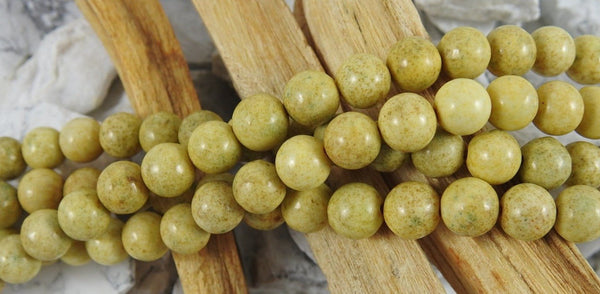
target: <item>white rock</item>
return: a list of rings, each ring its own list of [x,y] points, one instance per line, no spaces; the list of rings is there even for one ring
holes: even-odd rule
[[[543,21],[549,24],[560,26],[569,32],[574,37],[585,34],[593,34],[598,35],[600,31],[600,1],[594,0],[545,0],[541,2],[541,14]]]
[[[40,41],[40,36],[41,32],[37,29],[34,23],[28,16],[21,0],[0,0],[0,79],[7,79],[11,78],[15,71],[32,53],[38,45]]]

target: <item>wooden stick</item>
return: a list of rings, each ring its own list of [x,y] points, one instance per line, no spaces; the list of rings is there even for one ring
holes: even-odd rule
[[[316,56],[308,44],[288,8],[283,1],[266,0],[262,1],[228,0],[224,1],[194,0],[195,5],[219,50],[236,88],[242,98],[260,92],[266,92],[280,97],[285,84],[295,73],[308,69],[323,70]],[[356,241],[341,237],[328,228],[320,232],[306,234],[320,266],[328,279],[329,289],[334,293],[388,293],[411,292],[443,293],[444,289],[434,274],[424,254],[415,241],[403,241],[384,228],[372,238]],[[387,187],[380,175],[367,169],[352,172],[335,169],[330,177],[333,188],[350,181],[365,181],[371,183],[384,195],[388,192]]]
[[[76,0],[77,4],[100,38],[114,63],[130,100],[137,114],[143,117],[158,111],[171,111],[182,117],[196,110],[200,110],[200,106],[183,53],[159,1],[93,0]],[[185,255],[173,253],[174,258],[185,293],[247,293],[246,285],[233,233],[213,235],[206,248],[197,254]]]
[[[457,292],[514,293],[532,292],[543,293],[570,292],[585,293],[600,293],[600,280],[573,244],[562,239],[553,231],[544,239],[533,242],[522,242],[508,237],[497,227],[487,234],[478,238],[461,237],[451,232],[442,223],[434,233],[419,242]],[[427,37],[417,12],[410,0],[384,1],[354,1],[338,0],[334,1],[304,0],[298,6],[317,49],[329,72],[334,73],[346,57],[359,52],[367,52],[377,55],[384,60],[390,47],[405,36],[416,35]],[[468,172],[464,169],[454,177],[438,179],[428,179],[410,166],[386,177],[391,186],[407,180],[428,181],[441,193],[455,178],[467,176]],[[422,94],[431,101],[436,90],[443,84],[444,80],[440,80],[430,89]],[[505,191],[508,186],[501,186],[499,192]],[[379,109],[373,109],[370,114],[375,115]]]

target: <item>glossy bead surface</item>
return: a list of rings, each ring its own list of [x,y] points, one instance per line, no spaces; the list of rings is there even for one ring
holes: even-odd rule
[[[556,206],[553,198],[547,190],[537,185],[529,183],[523,183],[514,186],[504,193],[500,201],[501,208],[500,225],[505,233],[514,238],[525,241],[537,240],[543,237],[551,230],[554,225],[556,217]]]
[[[85,242],[86,250],[92,260],[99,264],[108,266],[119,263],[125,260],[129,257],[123,246],[122,237],[122,231],[124,224],[122,221],[116,218],[111,218],[109,225],[106,231],[101,235]]]
[[[102,204],[110,211],[117,214],[129,214],[138,211],[146,202],[148,198],[149,192],[142,178],[140,166],[134,162],[124,161],[117,161],[106,167],[99,176],[97,184],[97,195]]]
[[[183,119],[179,128],[178,135],[178,140],[181,145],[187,148],[189,140],[194,130],[200,125],[205,122],[210,121],[223,121],[221,117],[217,114],[211,111],[207,110],[199,110],[201,111],[196,111],[190,114]]]
[[[163,216],[160,223],[160,234],[163,241],[168,248],[173,251],[180,254],[193,254],[205,247],[209,240],[210,234],[198,227],[193,218],[191,211],[191,205],[187,203],[183,203],[171,207]]]
[[[315,188],[304,191],[289,190],[281,206],[281,210],[283,218],[288,226],[292,229],[304,233],[308,233],[315,232],[322,229],[327,226],[328,221],[327,210],[329,200],[332,194],[331,190],[327,185],[323,184]]]
[[[63,191],[63,195],[66,195],[74,191],[82,189],[96,189],[98,179],[102,171],[92,167],[84,167],[75,170],[68,176],[64,182]]]
[[[263,214],[274,210],[281,204],[286,193],[286,187],[277,175],[275,165],[264,160],[256,160],[243,165],[237,172],[234,178],[232,188],[234,197],[237,203],[248,212],[258,214]]]
[[[394,45],[392,47],[387,57],[387,65],[394,80],[399,87],[404,90],[414,92],[419,92],[428,88],[438,79],[442,64],[440,55],[436,47],[428,40],[424,38],[414,36],[404,38]]]
[[[275,229],[284,223],[284,221],[280,207],[279,207],[268,213],[261,214],[257,214],[246,212],[243,221],[249,226],[254,229],[266,231]]]
[[[527,31],[515,25],[503,25],[492,30],[487,36],[491,49],[491,58],[487,69],[496,76],[509,75],[522,75],[529,71],[535,63],[537,54],[535,41]]]
[[[71,266],[79,266],[87,264],[91,259],[89,256],[85,247],[85,241],[74,241],[69,249],[60,259],[60,261]]]
[[[574,39],[576,50],[576,56],[572,66],[568,69],[567,74],[573,80],[581,84],[595,84],[600,83],[600,37],[592,35],[583,35]]]
[[[392,172],[396,170],[401,167],[408,158],[409,158],[410,154],[402,151],[398,151],[391,148],[386,144],[382,143],[380,151],[378,155],[375,159],[371,164],[371,167],[377,171],[382,172]]]
[[[98,198],[95,190],[78,190],[67,195],[63,198],[58,208],[58,221],[61,228],[69,237],[75,240],[84,241],[91,239],[100,235],[106,231],[110,221],[110,213],[101,203]]]
[[[383,215],[386,223],[392,232],[404,239],[408,239],[412,240],[421,238],[429,234],[435,230],[440,220],[440,198],[433,188],[429,184],[418,182],[403,182],[392,189],[388,194],[385,200],[383,210]]]
[[[33,168],[53,168],[62,163],[65,158],[59,146],[59,132],[53,128],[45,127],[39,127],[30,131],[25,135],[21,149],[23,158],[28,165]]]
[[[514,137],[507,132],[499,130],[493,130],[487,132],[481,133],[472,138],[468,145],[466,162],[469,172],[474,176],[484,180],[493,185],[501,184],[506,182],[513,178],[517,173],[521,164],[522,156],[519,144]]]
[[[192,162],[197,168],[206,173],[220,173],[225,172],[237,164],[241,157],[242,153],[242,146],[238,141],[230,125],[221,121],[210,121],[204,123],[195,129],[190,138],[187,149],[190,158]]]
[[[353,55],[344,61],[344,62],[338,69],[335,75],[336,83],[342,95],[347,103],[353,107],[360,108],[368,108],[373,106],[379,101],[386,97],[391,87],[391,76],[385,62],[374,55],[362,53]]]
[[[575,58],[575,43],[569,33],[563,29],[555,26],[545,26],[535,30],[531,35],[535,42],[537,54],[536,55],[536,60],[532,68],[534,72],[544,76],[555,76],[567,71],[572,64]]]
[[[322,71],[308,70],[297,73],[286,83],[282,97],[282,102],[290,116],[297,122],[302,125],[314,127],[319,125],[332,118],[339,106],[339,94],[334,79]]]
[[[0,229],[8,228],[14,225],[19,219],[21,215],[21,206],[18,200],[17,195],[17,190],[9,184],[3,181],[0,181]]]
[[[522,154],[522,163],[519,173],[521,181],[538,185],[548,190],[556,188],[562,185],[569,177],[571,173],[571,157],[564,145],[559,141],[552,137],[544,137],[531,140],[521,148]]]
[[[546,134],[553,135],[563,135],[575,130],[582,120],[584,112],[584,104],[582,96],[577,89],[568,83],[556,80],[544,83],[537,89],[539,102],[539,106],[537,114],[533,121],[536,127]]]
[[[57,259],[64,255],[70,247],[72,243],[72,239],[67,236],[59,226],[57,209],[43,209],[37,210],[26,217],[22,225],[20,234],[23,247],[28,254],[37,259],[43,261],[52,261]]]
[[[21,144],[16,140],[12,138],[8,137],[0,137],[0,180],[7,180],[15,178],[19,176],[26,168],[26,164],[23,158],[21,148]]]
[[[240,143],[249,149],[255,151],[265,151],[270,150],[279,145],[284,141],[287,135],[289,120],[288,115],[282,103],[276,98],[268,94],[257,94],[244,99],[237,105],[232,115],[230,123],[235,134]]]
[[[438,177],[449,176],[456,172],[464,163],[464,155],[466,150],[466,146],[461,136],[448,133],[441,128],[438,128],[435,135],[430,143],[424,148],[416,152],[411,153],[411,159],[413,164],[420,172],[429,177]]]
[[[330,173],[330,162],[324,150],[323,143],[314,137],[305,135],[299,135],[286,140],[281,146],[276,154],[275,165],[277,174],[283,183],[287,186],[293,189],[302,191],[312,189],[324,183]]]
[[[0,279],[8,283],[17,284],[24,283],[34,278],[39,272],[42,266],[42,262],[30,256],[23,248],[19,235],[14,234],[6,237],[0,240]]]
[[[491,56],[491,51],[489,43],[485,35],[475,28],[469,27],[457,27],[447,32],[441,39],[437,46],[441,56],[443,69],[446,74],[451,78],[475,78],[484,73],[489,63]]]
[[[161,216],[153,212],[147,211],[143,212],[138,212],[128,219],[122,230],[122,240],[125,251],[133,258],[142,261],[153,261],[162,257],[168,250],[167,246],[163,243],[160,233]]]
[[[578,127],[576,128],[576,132],[585,137],[591,139],[600,139],[600,87],[596,86],[587,86],[580,89],[579,91],[582,97],[584,104],[584,112],[582,120]]]
[[[26,212],[31,213],[37,210],[47,208],[57,209],[62,198],[63,178],[51,169],[41,168],[38,169],[34,169],[26,173],[21,179],[18,185],[17,191],[19,203]]]
[[[131,157],[140,151],[139,132],[142,121],[138,116],[129,113],[121,112],[110,115],[110,116],[105,119],[100,127],[99,140],[104,151],[113,157],[122,158]]]
[[[204,184],[197,189],[192,200],[191,208],[193,217],[196,223],[199,227],[212,234],[220,234],[228,232],[234,229],[243,219],[245,211],[235,200],[232,189],[231,184],[223,181],[212,181]]]
[[[375,234],[378,230],[383,222],[381,207],[384,201],[375,188],[370,185],[363,183],[349,183],[340,187],[334,192],[329,201],[327,209],[328,223],[335,232],[345,237],[353,239],[362,239],[367,238]]]
[[[174,197],[183,194],[193,183],[195,176],[195,169],[184,147],[179,144],[173,143],[162,143],[152,148],[145,156],[141,165],[141,173],[143,181],[150,191],[162,197]]]
[[[95,159],[101,155],[103,151],[99,141],[100,124],[95,119],[84,117],[80,117],[72,120],[65,124],[61,130],[59,136],[59,145],[62,152],[67,159],[76,162],[89,162]]]
[[[595,188],[585,185],[576,185],[564,189],[556,199],[557,215],[556,222],[554,227],[557,233],[566,240],[577,243],[590,241],[600,237],[600,192]]]
[[[155,146],[162,143],[178,143],[178,133],[181,123],[181,119],[175,114],[167,112],[158,112],[148,116],[143,120],[139,130],[139,141],[142,148],[145,152],[148,152]]]
[[[532,122],[538,111],[538,95],[536,90],[529,81],[519,76],[510,75],[506,75],[497,78],[490,83],[487,88],[492,104],[491,113],[489,122],[497,128],[503,130],[510,131],[522,129]]]
[[[566,183],[568,186],[577,185],[588,185],[596,188],[600,187],[600,148],[589,142],[577,141],[578,142],[573,142],[567,145],[566,148],[571,156],[572,168],[571,174]]]
[[[489,95],[483,86],[474,80],[460,78],[449,81],[442,86],[435,95],[434,106],[437,113],[439,122],[444,129],[450,133],[457,135],[470,135],[480,130],[487,122],[490,116],[491,110],[491,101]]]

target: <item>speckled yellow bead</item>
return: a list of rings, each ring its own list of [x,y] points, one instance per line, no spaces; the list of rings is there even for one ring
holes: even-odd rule
[[[449,134],[441,128],[438,128],[435,135],[430,143],[424,148],[416,152],[411,153],[411,159],[413,164],[420,172],[429,177],[438,177],[449,176],[455,173],[464,163],[464,157],[466,146],[461,136]]]
[[[152,193],[149,194],[148,202],[151,206],[153,210],[161,214],[165,213],[172,207],[179,204],[186,203],[190,204],[194,194],[195,189],[189,189],[180,196],[172,197],[162,197]]]
[[[237,105],[233,113],[230,123],[235,134],[240,143],[249,149],[256,151],[268,151],[281,144],[287,136],[289,120],[287,113],[282,103],[276,98],[268,94],[257,94],[244,99]]]
[[[491,50],[491,58],[487,69],[496,76],[509,75],[523,75],[531,69],[536,60],[536,43],[529,33],[523,29],[514,25],[504,25],[494,29],[488,34],[487,38],[490,44]]]
[[[323,148],[323,143],[314,137],[305,135],[299,135],[286,140],[279,149],[276,155],[275,164],[277,174],[283,183],[287,186],[293,189],[302,191],[312,189],[324,183],[330,173],[330,162]]]
[[[62,262],[71,266],[81,266],[87,264],[91,259],[86,250],[84,241],[74,241],[69,249],[60,259]]]
[[[576,185],[564,189],[556,199],[557,214],[556,221],[554,228],[559,235],[565,239],[572,242],[578,243],[590,241],[600,237],[600,192],[595,188],[585,185]]]
[[[521,181],[538,185],[548,190],[556,188],[562,185],[569,177],[571,173],[571,158],[567,150],[560,141],[552,137],[544,137],[531,140],[521,148],[522,156],[522,163],[519,173]]]
[[[164,197],[175,197],[180,195],[190,188],[193,183],[195,176],[195,169],[184,147],[179,144],[173,143],[162,143],[152,148],[145,156],[141,165],[141,174],[145,184],[149,190],[158,195]]]
[[[362,239],[367,238],[375,234],[378,230],[383,222],[383,216],[381,210],[383,202],[382,198],[375,188],[368,184],[355,182],[343,185],[334,192],[329,201],[327,208],[328,223],[335,232],[345,237],[353,239]]]
[[[205,247],[211,235],[196,225],[191,212],[191,205],[187,203],[183,203],[171,207],[163,216],[160,223],[160,234],[163,241],[168,248],[174,252],[181,254],[190,254],[195,253]]]
[[[521,163],[522,157],[520,145],[512,135],[507,132],[499,130],[493,130],[479,134],[472,138],[468,145],[466,162],[469,172],[474,176],[484,180],[493,185],[502,184],[513,178],[519,170]]]
[[[58,259],[65,254],[70,247],[73,240],[64,233],[59,226],[57,209],[41,209],[35,211],[26,217],[22,224],[20,236],[23,247],[28,254],[37,259],[43,261],[50,261]]]
[[[76,162],[89,162],[95,159],[101,155],[103,151],[99,141],[100,124],[95,119],[84,117],[80,117],[72,120],[65,124],[61,130],[59,136],[59,145],[62,152],[67,159]]]
[[[485,35],[475,28],[469,27],[457,27],[447,32],[441,39],[437,46],[442,59],[442,64],[444,72],[451,78],[475,78],[485,72],[491,57],[491,49],[488,41]]]
[[[435,190],[429,184],[418,182],[403,182],[392,189],[388,194],[385,200],[383,210],[383,215],[386,223],[392,232],[404,239],[408,239],[412,240],[421,238],[429,234],[435,230],[440,220],[440,198]]]
[[[148,116],[143,120],[139,130],[139,141],[142,148],[145,152],[148,152],[155,146],[162,143],[178,143],[178,134],[181,123],[181,119],[175,114],[167,112],[158,112]]]
[[[577,185],[588,185],[596,188],[600,187],[600,148],[589,142],[577,141],[578,142],[573,142],[567,145],[566,148],[571,156],[572,168],[571,174],[566,183],[568,186]]]
[[[63,191],[63,195],[66,195],[74,191],[81,189],[96,189],[98,179],[102,171],[92,167],[84,167],[78,169],[74,171],[68,176],[64,182]]]
[[[430,142],[434,135],[437,127],[437,118],[432,106],[425,98],[417,94],[411,93],[403,93],[392,97],[386,101],[379,113],[378,119],[377,123],[382,137],[386,144],[393,149],[408,152],[412,152],[417,151],[423,148]]]
[[[95,190],[78,190],[67,195],[63,198],[58,208],[58,219],[61,229],[71,238],[75,240],[84,241],[94,238],[104,233],[108,226],[110,221],[110,214],[106,208],[102,205],[98,198]]]
[[[537,54],[536,55],[536,60],[533,66],[532,70],[537,73],[544,76],[555,76],[567,71],[574,61],[576,51],[573,39],[568,32],[561,28],[554,26],[545,26],[535,30],[531,35],[535,42]]]
[[[54,209],[58,208],[62,196],[63,178],[51,169],[40,168],[38,169],[34,169],[25,174],[18,184],[17,192],[19,201],[22,207],[26,212],[31,213],[39,209],[50,208]]]
[[[142,121],[138,116],[129,113],[121,112],[110,115],[104,120],[100,127],[99,139],[102,147],[105,152],[113,157],[122,158],[131,157],[140,151],[139,132]]]
[[[414,37],[406,37],[394,45],[392,47],[387,57],[387,65],[394,80],[399,87],[404,90],[414,92],[419,92],[428,88],[438,79],[442,64],[440,55],[436,47],[428,40],[423,37]]]
[[[222,121],[222,118],[217,114],[211,111],[207,110],[199,110],[201,111],[196,111],[190,114],[183,119],[179,128],[178,135],[178,140],[181,145],[187,148],[189,140],[194,130],[200,125],[205,122],[210,121]]]
[[[59,145],[59,132],[53,128],[45,127],[39,127],[30,131],[25,135],[21,149],[23,158],[28,165],[33,168],[54,168],[63,162],[64,156]]]
[[[475,237],[486,233],[494,226],[498,217],[499,209],[499,202],[497,194],[491,185],[481,179],[472,177],[466,177],[455,181],[448,186],[442,195],[440,205],[442,219],[445,225],[453,232],[460,235]]]
[[[497,128],[503,130],[510,131],[522,129],[531,123],[536,115],[538,110],[538,98],[537,91],[530,82],[520,76],[510,75],[506,75],[497,78],[490,83],[487,88],[492,104],[491,112],[489,122]]]
[[[328,125],[325,131],[324,138],[324,146],[326,153],[333,163],[345,169],[359,169],[368,165],[375,160],[379,153],[381,145],[381,139],[377,125],[371,118],[364,114],[356,112],[345,112],[335,117]]]
[[[548,233],[554,225],[556,217],[556,206],[553,198],[547,190],[537,185],[529,183],[523,183],[514,186],[504,193],[500,201],[501,208],[500,221],[501,226],[505,233],[514,238],[521,240],[528,241],[540,239]]]
[[[584,104],[584,112],[582,120],[578,127],[576,128],[576,132],[585,137],[591,139],[600,139],[600,87],[596,86],[587,86],[580,89],[579,91],[582,97]]]
[[[187,150],[190,158],[192,162],[197,168],[206,173],[223,173],[230,169],[238,163],[242,154],[242,146],[238,141],[230,125],[221,121],[210,121],[204,123],[195,129],[190,138]]]
[[[574,39],[576,50],[576,57],[571,67],[567,71],[568,76],[575,81],[581,84],[595,84],[600,83],[600,37],[591,35],[583,35]]]
[[[538,111],[533,121],[536,127],[541,131],[550,135],[563,135],[575,130],[582,120],[584,112],[584,104],[582,96],[577,89],[568,83],[556,80],[554,81],[546,82],[537,89],[539,104]]]
[[[0,137],[0,180],[7,180],[15,178],[19,176],[26,168],[26,164],[23,158],[21,148],[21,144],[16,140],[12,138],[8,137]]]
[[[85,242],[86,251],[87,251],[91,259],[97,263],[103,265],[113,265],[121,262],[125,260],[129,257],[123,246],[121,235],[124,224],[122,221],[116,218],[111,218],[109,225],[106,231],[101,235]]]
[[[277,175],[275,165],[264,160],[255,160],[244,165],[238,170],[234,178],[232,187],[235,200],[245,210],[252,213],[263,214],[272,211],[278,207],[285,196],[286,192],[286,187]]]
[[[370,164],[373,169],[380,172],[392,172],[396,170],[401,167],[408,158],[409,158],[410,154],[402,151],[394,150],[386,144],[384,142],[381,146],[380,152],[373,162]]]
[[[0,279],[8,283],[17,284],[24,283],[34,278],[39,272],[42,266],[42,262],[30,256],[23,248],[19,235],[15,234],[6,237],[0,240]]]
[[[161,216],[153,212],[147,211],[143,212],[138,212],[128,219],[122,230],[122,240],[125,251],[133,258],[142,261],[153,261],[158,259],[168,252],[168,248],[162,240],[160,230]]]
[[[297,122],[302,125],[315,127],[332,118],[339,106],[339,94],[334,79],[322,71],[308,70],[297,73],[289,80],[285,86],[282,98],[283,105],[291,117]]]
[[[281,206],[281,210],[283,218],[288,226],[294,230],[304,233],[308,233],[315,232],[322,229],[327,226],[328,221],[327,212],[328,203],[332,194],[331,190],[325,183],[313,189],[302,191],[289,190]]]
[[[129,214],[138,211],[147,201],[149,192],[142,178],[140,166],[134,162],[126,161],[117,161],[106,167],[99,176],[97,184],[97,195],[102,204],[110,211],[117,214]]]
[[[243,220],[249,226],[257,230],[264,230],[262,231],[272,230],[278,227],[284,223],[284,221],[280,207],[279,207],[268,213],[260,214],[255,214],[247,212],[246,213]]]
[[[8,228],[15,224],[19,219],[21,215],[21,206],[19,203],[17,196],[17,190],[9,184],[3,181],[0,181],[0,229]]]
[[[437,92],[434,99],[434,106],[437,113],[439,122],[444,129],[450,133],[457,135],[470,135],[480,130],[487,122],[490,116],[491,110],[491,102],[490,97],[486,90],[482,85],[475,81],[470,79],[459,78],[450,81],[444,84]]]
[[[342,95],[347,103],[353,107],[360,108],[368,108],[373,106],[379,101],[387,96],[391,86],[391,77],[388,69],[384,61],[374,55],[362,53],[356,54],[346,59],[336,72],[335,77],[336,83]]]
[[[197,189],[192,200],[191,208],[193,217],[196,223],[199,227],[212,234],[220,234],[228,232],[234,229],[243,219],[245,211],[235,200],[232,189],[231,184],[223,181],[212,181],[204,184]]]

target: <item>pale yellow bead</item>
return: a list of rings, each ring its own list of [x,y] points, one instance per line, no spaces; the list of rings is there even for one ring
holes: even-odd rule
[[[141,165],[141,173],[143,181],[150,191],[162,197],[175,197],[182,194],[191,187],[195,178],[195,169],[184,147],[176,143],[162,143],[152,148],[145,156]]]
[[[141,148],[139,140],[139,132],[142,121],[138,116],[129,113],[122,112],[111,115],[105,119],[100,127],[99,140],[104,151],[111,156],[119,158],[124,158],[133,156],[139,152]]]
[[[487,69],[496,76],[509,75],[522,75],[529,71],[535,63],[536,57],[536,45],[534,40],[528,32],[518,26],[512,25],[503,25],[492,30],[487,36],[491,49],[491,58]]]
[[[147,116],[142,122],[139,129],[139,141],[142,148],[145,152],[147,152],[157,145],[163,143],[178,143],[178,131],[181,124],[181,119],[176,115],[172,113],[161,111]]]
[[[180,254],[193,254],[205,247],[209,240],[210,234],[196,225],[191,212],[191,205],[188,203],[182,203],[172,207],[162,216],[160,224],[160,234],[163,241],[168,248],[173,251]]]
[[[537,53],[536,60],[532,69],[537,73],[544,76],[555,76],[568,70],[573,63],[576,53],[574,40],[573,39],[568,32],[561,28],[554,26],[545,26],[535,30],[531,35],[535,42]]]
[[[577,243],[590,241],[600,237],[600,192],[595,188],[585,185],[576,185],[564,189],[556,199],[557,215],[556,222],[554,227],[557,233],[566,240]]]
[[[27,282],[34,278],[39,272],[42,266],[42,262],[30,256],[24,249],[21,242],[19,234],[12,234],[0,240],[0,280],[6,281],[7,283],[18,284]]]
[[[360,108],[368,108],[373,106],[379,101],[386,97],[391,87],[391,77],[385,63],[375,55],[362,53],[353,55],[346,60],[344,62],[337,71],[335,75],[335,79],[338,87],[346,102],[353,107]]]
[[[21,147],[23,158],[28,165],[33,168],[54,168],[63,162],[64,156],[59,145],[59,132],[53,128],[43,127],[38,127],[28,132],[25,136]]]
[[[398,151],[391,148],[386,144],[382,144],[379,153],[375,160],[371,163],[371,167],[377,171],[382,172],[392,172],[396,170],[401,167],[408,158],[409,158],[410,154],[402,151]]]
[[[52,261],[58,259],[66,253],[70,247],[73,240],[66,235],[61,229],[58,220],[57,210],[53,209],[43,209],[35,211],[26,217],[22,225],[20,234],[23,247],[28,254],[37,259],[43,261]]]
[[[492,104],[491,113],[489,122],[497,128],[508,131],[518,130],[524,128],[532,122],[538,111],[538,96],[536,90],[530,82],[520,76],[506,75],[493,80],[487,87],[487,91],[490,97]]]
[[[85,242],[86,250],[92,260],[99,264],[108,266],[119,263],[125,260],[129,257],[128,253],[124,249],[121,235],[124,224],[122,221],[116,218],[112,218],[107,229],[103,234],[95,238]]]
[[[558,187],[564,183],[569,177],[571,173],[572,163],[570,154],[560,141],[552,137],[542,137],[531,140],[521,148],[523,158],[519,173],[521,181],[528,183],[533,183],[548,189],[553,189]]]
[[[153,261],[158,259],[168,252],[168,248],[162,240],[160,233],[161,216],[153,212],[146,211],[144,212],[139,212],[130,217],[125,224],[122,231],[122,240],[125,251],[133,258],[142,261]]]
[[[489,43],[485,35],[475,28],[469,27],[458,27],[447,32],[442,38],[437,46],[441,56],[442,60],[443,69],[450,78],[475,78],[485,72],[491,57],[491,51]]]
[[[26,163],[23,158],[21,149],[21,145],[18,141],[13,138],[7,137],[0,137],[0,180],[7,180],[15,178],[19,176],[24,171],[26,167]]]
[[[62,230],[70,237],[75,240],[84,241],[94,238],[104,233],[108,227],[110,220],[110,213],[102,204],[97,197],[96,190],[79,190],[67,195],[63,198],[58,208],[58,221]]]
[[[191,136],[187,147],[187,151],[192,162],[197,168],[206,173],[223,173],[230,169],[238,163],[242,154],[242,146],[238,141],[230,125],[221,121],[210,121],[202,124],[195,129]]]
[[[540,239],[548,233],[554,225],[556,217],[556,208],[554,200],[547,190],[537,185],[529,183],[524,183],[513,186],[503,194],[500,203],[501,207],[500,224],[505,233],[514,238],[521,240],[528,241]]]
[[[60,261],[71,266],[79,266],[87,264],[91,259],[85,247],[85,241],[74,241],[69,249],[60,259]]]
[[[546,134],[553,135],[563,135],[575,130],[582,120],[584,113],[584,104],[582,96],[577,89],[568,83],[556,80],[544,83],[537,90],[539,102],[538,111],[533,121],[536,127]]]
[[[261,214],[255,214],[247,212],[244,217],[244,222],[250,227],[257,230],[264,230],[262,231],[272,230],[278,227],[284,223],[284,220],[280,206],[272,211],[267,213]]]
[[[102,148],[100,144],[99,138],[100,124],[95,119],[82,117],[69,121],[60,131],[59,140],[60,149],[66,158],[76,162],[88,162],[94,160],[102,154]]]
[[[394,80],[399,87],[404,90],[414,92],[419,92],[428,88],[438,79],[442,64],[440,55],[436,47],[428,40],[424,38],[415,36],[413,37],[406,37],[392,46],[387,58],[387,65]]]
[[[137,211],[142,208],[148,199],[149,192],[142,178],[140,166],[136,163],[127,161],[118,161],[111,164],[104,169],[97,180],[97,195],[102,204],[110,211],[117,214],[129,214]]]
[[[519,144],[514,137],[507,132],[499,130],[493,130],[479,134],[472,138],[468,145],[466,162],[469,172],[474,176],[480,178],[493,185],[502,184],[513,178],[517,173],[521,164],[522,156]]]
[[[581,84],[595,84],[600,83],[600,37],[592,35],[584,35],[575,38],[576,56],[572,65],[567,72],[568,76],[575,81]]]
[[[258,214],[263,214],[274,210],[281,204],[286,194],[286,186],[279,178],[276,171],[275,165],[265,160],[255,160],[244,165],[238,170],[234,178],[232,187],[234,197],[237,203],[248,212]]]
[[[92,167],[84,167],[75,170],[68,176],[64,182],[63,191],[63,195],[66,195],[76,190],[88,188],[89,189],[96,189],[98,179],[102,171]]]
[[[442,86],[435,95],[434,106],[437,113],[439,122],[444,129],[450,133],[457,135],[470,135],[480,130],[487,122],[490,116],[491,110],[491,101],[487,92],[483,86],[474,80],[460,78],[449,81]]]
[[[572,167],[571,175],[565,184],[570,185],[588,185],[596,188],[600,187],[600,148],[592,143],[583,141],[578,141],[568,144],[566,147],[571,157]]]
[[[199,227],[212,234],[220,234],[228,232],[234,229],[242,220],[245,214],[244,210],[235,200],[232,189],[231,184],[223,181],[212,181],[204,184],[197,189],[192,200],[191,206],[193,218]]]
[[[201,111],[196,111],[190,114],[183,119],[179,128],[178,135],[178,140],[181,145],[187,148],[189,140],[194,130],[200,125],[205,122],[214,120],[218,121],[222,121],[222,118],[217,114],[211,111],[207,110],[199,110]]]
[[[291,138],[284,142],[276,154],[275,163],[277,174],[283,183],[292,189],[301,191],[315,188],[324,183],[330,173],[330,162],[324,150],[323,143],[314,137],[305,135],[299,135]]]
[[[289,190],[281,206],[282,215],[287,225],[294,230],[305,233],[315,232],[327,226],[328,219],[327,214],[327,206],[332,193],[331,189],[327,185],[323,184],[311,190],[301,191]]]
[[[584,104],[584,112],[582,120],[578,127],[576,128],[576,132],[585,137],[591,139],[600,139],[600,87],[596,86],[586,86],[579,90],[583,100]]]
[[[286,83],[282,97],[282,102],[289,115],[298,123],[305,126],[315,127],[325,122],[333,117],[339,106],[339,94],[334,79],[322,71],[308,70],[297,73]]]
[[[412,240],[421,238],[429,234],[435,230],[440,220],[440,198],[435,190],[429,184],[418,182],[403,182],[392,189],[388,194],[385,200],[383,210],[383,216],[388,227],[397,235],[404,239],[408,239]]]
[[[355,182],[347,184],[337,189],[330,198],[327,209],[328,222],[332,229],[337,233],[345,237],[353,239],[362,239],[367,238],[375,234],[379,229],[383,221],[381,209],[383,202],[382,198],[375,188],[368,184]]]
[[[439,128],[431,142],[423,149],[419,151],[411,153],[411,159],[413,164],[420,172],[429,177],[438,177],[449,176],[455,173],[464,163],[464,157],[466,146],[461,136],[449,134],[441,128]]]
[[[26,173],[21,179],[18,185],[17,192],[18,199],[21,206],[26,212],[31,213],[37,210],[47,208],[57,209],[62,197],[63,180],[61,176],[53,170],[45,168],[39,168],[37,169],[33,169]]]

